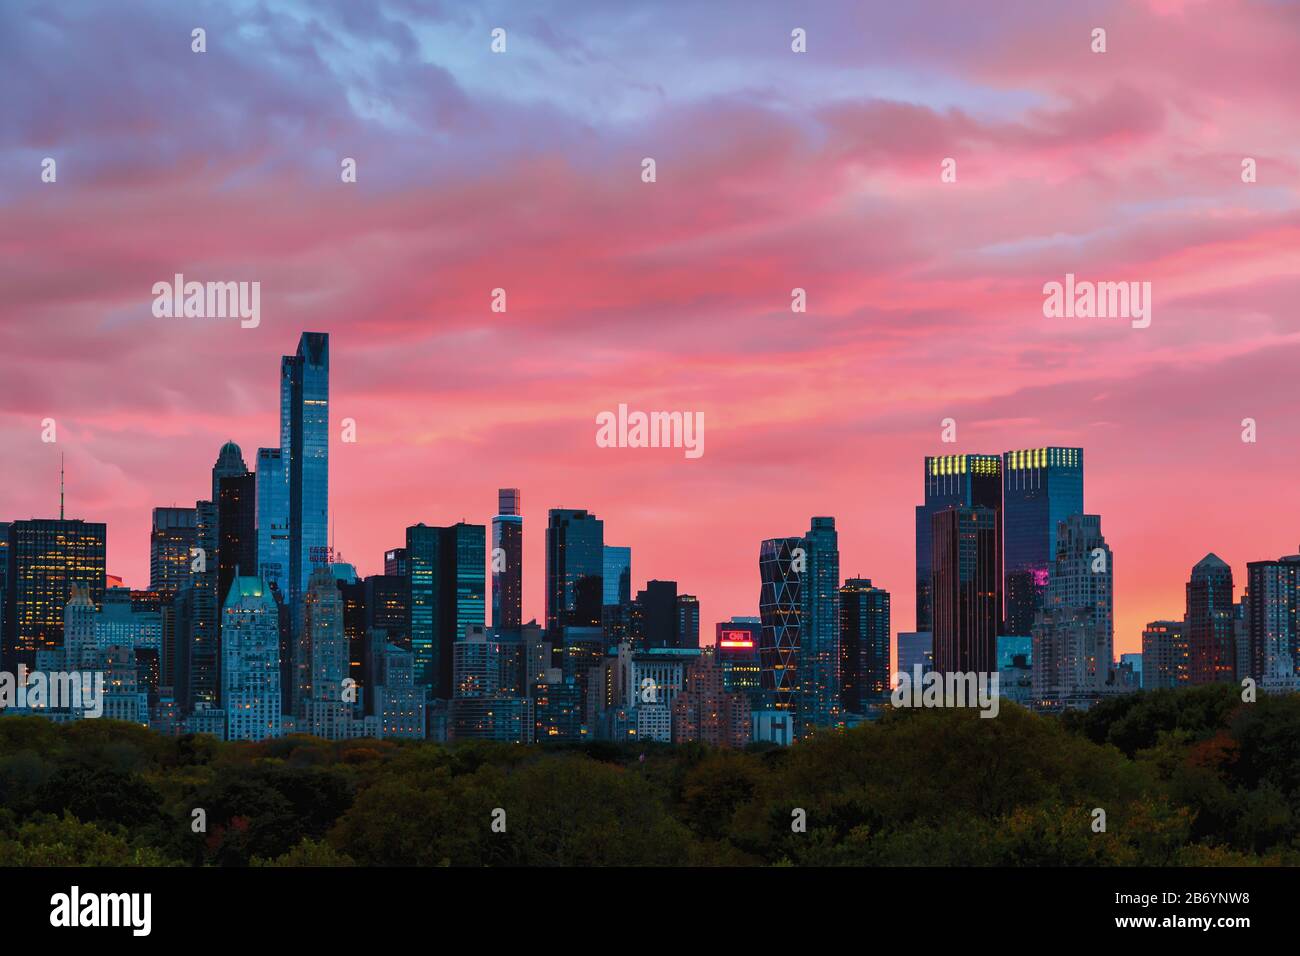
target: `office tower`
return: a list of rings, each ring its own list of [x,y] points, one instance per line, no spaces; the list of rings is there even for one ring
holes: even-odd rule
[[[1233,622],[1234,610],[1234,587],[1231,568],[1211,552],[1193,568],[1186,590],[1185,638],[1187,643],[1189,683],[1193,685],[1235,681],[1236,657]]]
[[[694,595],[680,594],[676,600],[677,619],[676,632],[676,647],[698,649],[700,645],[699,637],[700,611],[698,598]]]
[[[924,503],[916,508],[916,632],[929,631],[932,625],[933,602],[932,595],[932,520],[935,512],[954,507],[985,507],[997,512],[999,531],[1001,527],[1002,497],[1002,459],[1000,455],[982,454],[962,454],[958,455],[928,456],[924,459]]]
[[[234,580],[223,606],[221,674],[221,698],[225,715],[225,737],[229,740],[259,740],[281,736],[281,710],[279,613],[269,591],[259,577],[240,576]]]
[[[761,587],[759,600],[761,627],[760,660],[762,671],[762,689],[774,710],[791,711],[795,709],[803,612],[802,583],[806,559],[800,537],[766,539],[761,543],[759,559]]]
[[[344,625],[344,601],[333,573],[327,565],[316,565],[303,598],[303,620],[296,643],[294,709],[301,731],[326,739],[345,739],[351,737],[355,696],[345,696],[344,682],[349,672],[349,647]]]
[[[370,638],[368,622],[369,615],[366,606],[366,584],[362,581],[341,581],[336,578],[342,609],[344,634],[347,642],[348,667],[346,676],[350,677],[358,688],[369,688],[371,681],[371,676],[368,669]]]
[[[500,642],[488,638],[484,628],[472,628],[453,644],[453,697],[488,697],[497,695],[501,690],[502,646]]]
[[[189,593],[184,605],[185,617],[178,616],[178,624],[185,629],[177,635],[184,643],[183,649],[178,650],[178,675],[175,693],[178,704],[186,714],[200,707],[218,708],[221,687],[219,673],[221,659],[219,628],[222,622],[222,602],[218,586],[219,564],[219,519],[217,503],[207,500],[195,502],[197,552],[188,586],[177,595]]]
[[[534,723],[533,738],[537,743],[575,741],[583,739],[582,712],[584,703],[578,688],[572,681],[565,681],[559,668],[549,668],[542,680],[535,683],[530,691]]]
[[[756,695],[762,688],[762,670],[759,652],[762,633],[761,619],[757,617],[733,617],[728,621],[715,624],[715,646],[723,677],[723,688],[727,693],[742,692],[748,695]]]
[[[804,606],[798,667],[799,684],[798,721],[801,734],[814,726],[831,726],[838,722],[841,713],[840,658],[841,653],[840,582],[838,539],[833,517],[813,517],[809,531],[803,541],[807,564],[802,591]]]
[[[486,528],[482,525],[459,523],[449,527],[412,526],[407,529],[406,551],[409,568],[408,632],[415,657],[417,683],[430,687],[435,698],[451,699],[453,683],[453,645],[471,625],[484,626]]]
[[[602,623],[604,549],[603,522],[585,510],[550,509],[546,534],[546,629],[557,644],[565,626],[600,627]]]
[[[99,663],[98,655],[99,651],[96,629],[97,610],[87,587],[79,583],[73,583],[71,597],[64,610],[63,621],[64,625],[63,664],[69,670],[91,671],[98,669]]]
[[[890,690],[890,649],[891,617],[889,592],[873,585],[869,578],[849,578],[840,589],[841,627],[841,699],[843,710],[864,716],[871,708],[888,698]]]
[[[384,631],[389,642],[409,650],[408,615],[409,583],[406,578],[385,574],[369,576],[364,582],[365,629],[369,632],[379,629]]]
[[[1113,557],[1101,531],[1099,515],[1071,515],[1059,524],[1054,559],[1042,606],[1032,627],[1034,698],[1043,709],[1086,708],[1097,701],[1113,680]]]
[[[379,635],[372,635],[375,646],[370,655],[374,662],[374,687],[367,697],[374,714],[380,717],[382,736],[411,739],[424,739],[426,735],[427,689],[415,683],[414,656],[410,651],[386,642]]]
[[[665,647],[633,652],[631,656],[631,678],[627,681],[628,709],[635,709],[637,717],[637,736],[641,739],[669,743],[672,739],[672,710],[674,701],[684,685],[685,668],[700,656],[699,650]]]
[[[329,337],[327,333],[303,332],[296,354],[282,357],[281,387],[282,441],[287,437],[287,479],[289,498],[289,578],[288,599],[294,623],[298,622],[300,602],[315,564],[324,563],[328,540],[329,359]]]
[[[516,488],[506,488],[498,491],[498,512],[492,520],[492,626],[498,630],[517,630],[522,624],[522,519],[520,491]]]
[[[1190,676],[1188,655],[1183,621],[1154,621],[1148,623],[1143,630],[1142,637],[1143,679],[1144,689],[1152,690],[1173,688],[1187,685]]]
[[[986,507],[950,509],[933,514],[933,667],[936,672],[976,672],[991,673],[996,666],[996,643],[1001,603],[1000,554],[996,512]]]
[[[1297,644],[1300,607],[1300,560],[1279,559],[1272,561],[1257,561],[1247,563],[1246,617],[1247,651],[1244,656],[1248,671],[1238,674],[1238,678],[1251,677],[1264,689],[1281,692],[1291,692],[1297,689],[1297,678],[1300,674],[1300,649]]]
[[[110,645],[99,652],[99,666],[104,674],[103,719],[119,720],[148,726],[148,693],[139,685],[138,668],[135,649],[128,646]]]
[[[631,602],[631,548],[623,546],[607,546],[603,547],[603,604],[607,606],[626,604]]]
[[[715,747],[742,748],[750,741],[752,732],[749,702],[743,694],[725,692],[722,667],[714,648],[708,647],[684,668],[682,691],[675,698],[672,705],[672,739],[674,743],[697,742]]]
[[[268,585],[284,594],[289,566],[290,532],[289,521],[289,487],[284,448],[259,448],[257,452],[255,480],[257,553],[257,570]]]
[[[217,480],[217,495],[214,501],[217,507],[217,528],[218,594],[227,594],[231,583],[237,575],[246,573],[256,577],[258,565],[256,526],[256,475],[245,471],[232,474],[222,474]],[[237,446],[228,442],[221,454],[233,456],[237,461],[236,467],[243,469],[243,461]]]
[[[917,672],[915,668],[919,666],[921,676],[933,670],[933,632],[925,632],[899,632],[897,636],[896,657],[896,674],[906,674],[909,681],[917,681]]]
[[[645,588],[637,593],[632,619],[633,645],[636,650],[680,647],[679,631],[680,617],[678,604],[677,581],[649,580]]]
[[[159,507],[153,509],[153,518],[150,542],[150,590],[173,594],[189,582],[191,562],[191,549],[196,546],[196,513],[194,508]]]
[[[1004,634],[1030,635],[1036,613],[1042,607],[1054,559],[1058,524],[1072,515],[1084,513],[1082,448],[1045,447],[1006,452],[1003,456],[1003,543],[1005,611]]]
[[[15,673],[19,663],[32,669],[37,651],[59,649],[63,643],[63,610],[71,598],[73,584],[85,585],[92,602],[99,605],[105,590],[106,525],[75,519],[31,519],[11,522],[8,531],[7,583],[5,588],[4,669]]]
[[[406,547],[387,550],[384,557],[384,575],[392,577],[405,578],[409,577],[409,555]]]

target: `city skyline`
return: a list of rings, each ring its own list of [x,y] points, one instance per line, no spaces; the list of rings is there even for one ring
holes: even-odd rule
[[[633,548],[636,582],[670,578],[699,598],[706,624],[753,613],[758,542],[802,529],[812,514],[836,517],[843,575],[869,577],[894,595],[895,633],[911,627],[917,465],[925,456],[1057,445],[1088,449],[1088,512],[1102,515],[1115,557],[1115,653],[1139,651],[1142,625],[1178,615],[1189,569],[1213,551],[1245,582],[1247,563],[1296,552],[1300,530],[1285,521],[1296,487],[1297,252],[1295,7],[1281,4],[1101,3],[1077,11],[1012,0],[993,17],[962,3],[871,10],[843,2],[796,13],[783,8],[623,10],[485,5],[450,14],[306,9],[294,3],[204,11],[207,60],[190,51],[191,13],[165,6],[30,8],[12,18],[0,74],[15,90],[35,85],[61,104],[56,116],[17,110],[3,128],[0,239],[9,251],[0,319],[0,478],[6,519],[56,514],[59,456],[68,459],[68,514],[109,525],[108,568],[137,587],[146,582],[151,509],[200,499],[215,450],[233,438],[251,469],[259,448],[277,448],[275,362],[306,328],[332,333],[330,539],[367,574],[412,524],[490,523],[498,487],[524,491],[524,617],[543,619],[545,511],[583,507],[608,522],[608,539]],[[596,447],[594,415],[620,406],[702,411],[709,427],[706,453]],[[199,281],[261,281],[261,323],[153,316],[151,286],[180,273]],[[1153,321],[1044,317],[1043,285],[1066,277],[1152,283]],[[1090,32],[1103,20],[1112,42],[1104,56],[1089,50]],[[509,30],[509,53],[489,52],[493,27]],[[357,444],[338,443],[341,418],[356,420]],[[807,30],[808,54],[790,51],[792,27]],[[57,182],[40,181],[43,157],[58,160]],[[644,157],[658,160],[657,182],[640,180]],[[40,441],[45,418],[58,423],[57,444]],[[794,288],[807,291],[807,312],[790,312]],[[357,182],[339,180],[346,157],[357,160]],[[1245,418],[1259,423],[1256,443],[1240,440]],[[956,159],[956,181],[939,179],[944,158]],[[496,288],[508,293],[507,312],[490,310]],[[940,442],[948,418],[958,441]]]
[[[545,605],[545,571],[546,567],[545,544],[547,524],[551,511],[562,512],[574,510],[543,504],[538,506],[540,513],[536,514],[525,508],[520,509],[524,529],[523,590],[523,621],[536,620],[544,627],[546,626]],[[948,452],[924,456],[918,464],[922,465],[920,480],[916,481],[917,502],[901,509],[909,521],[914,515],[919,519],[924,514],[927,523],[931,512],[925,511],[920,507],[936,480],[950,481],[960,476],[963,459],[968,459],[969,468],[983,467],[977,463],[990,460],[994,484],[1000,486],[1002,475],[993,473],[998,471],[1004,455],[1008,461],[1014,461],[1016,455],[1029,456],[1033,454],[1033,450],[1022,452],[1012,451],[1000,452],[990,455],[977,452]],[[1142,632],[1150,622],[1176,617],[1178,611],[1184,607],[1186,586],[1194,566],[1199,565],[1207,556],[1219,560],[1219,555],[1213,548],[1207,547],[1196,562],[1184,569],[1176,585],[1180,602],[1158,613],[1147,616],[1138,626],[1136,636],[1125,642],[1121,628],[1121,614],[1116,610],[1113,648],[1116,661],[1122,653],[1140,653],[1143,648]],[[140,589],[147,588],[152,571],[150,565],[149,540],[154,534],[155,511],[168,511],[171,506],[157,505],[150,509],[146,522],[149,527],[148,537],[140,546],[143,556],[141,577],[132,577],[130,573],[122,573],[122,565],[115,564],[112,527],[102,520],[97,523],[107,527],[106,574],[121,578],[124,585]],[[880,585],[892,595],[896,611],[892,622],[891,643],[893,653],[897,653],[897,634],[911,630],[912,620],[907,614],[915,605],[915,593],[905,586],[913,580],[909,574],[902,583],[896,584],[876,575]],[[707,590],[669,564],[658,574],[637,570],[632,577],[632,592],[638,591],[643,583],[664,580],[675,582],[682,593],[691,592],[695,594]],[[346,562],[356,568],[360,577],[385,573],[385,556],[392,548],[385,547],[377,555],[369,554],[358,555],[354,550],[340,546],[333,559]],[[500,518],[499,511],[507,493],[514,495],[514,508],[522,496],[518,487],[488,488],[488,497],[496,495],[497,507],[488,507],[486,515],[466,513],[456,521],[481,526],[490,531],[493,521]],[[704,605],[703,620],[710,625],[724,622],[735,616],[757,615],[759,608],[757,599],[751,598],[751,604],[715,611]],[[242,446],[235,439],[228,439],[221,445],[216,458],[216,470],[232,469],[232,474],[239,469],[232,464],[226,465],[227,460],[238,456]],[[492,624],[491,593],[492,569],[492,546],[485,544],[483,550],[485,557],[486,600],[485,623]],[[339,422],[330,420],[328,431],[327,460],[333,463],[341,448],[347,448],[352,443],[338,441]],[[1277,556],[1266,554],[1251,554],[1242,564],[1233,597],[1238,598],[1246,581],[1245,564],[1272,560]],[[860,574],[856,569],[851,570],[846,566],[838,576],[836,586],[857,576],[868,576],[873,567],[891,562],[880,561],[874,564],[869,560],[867,570]],[[416,526],[430,523],[422,518],[413,518],[403,525],[398,547],[409,546],[409,532]],[[760,575],[756,573],[754,559],[762,542],[757,540],[749,550],[756,553],[746,555],[750,573],[755,580],[751,584],[757,584]],[[921,540],[913,536],[908,539],[913,549],[906,560],[910,569],[914,566]],[[1089,488],[1101,479],[1097,474],[1099,467],[1095,461],[1088,473]],[[640,555],[651,549],[633,544],[629,549],[638,556],[634,561],[637,568],[641,567]],[[602,525],[609,520],[595,509],[576,509],[584,511]],[[331,552],[337,543],[337,531],[331,519],[329,536]],[[299,333],[302,342],[321,337],[321,334],[304,330]],[[847,542],[841,537],[840,554],[854,551],[853,542]],[[528,599],[531,592],[543,592],[537,595],[538,604],[536,612],[530,608]],[[1124,566],[1122,558],[1112,571],[1117,582],[1122,580],[1121,570]],[[1115,604],[1117,608],[1123,605],[1123,595],[1117,584],[1115,591]],[[1041,450],[1044,465],[1049,460],[1045,457],[1059,450],[1046,447]],[[1082,449],[1058,449],[1065,455],[1082,454]],[[906,602],[907,611],[898,612],[900,598]],[[1296,549],[1284,546],[1276,554],[1284,554]],[[332,515],[338,514],[338,504],[330,503]],[[19,515],[6,515],[5,521],[20,519]],[[617,516],[612,516],[615,529],[621,526]],[[128,569],[138,562],[130,560],[123,563]],[[80,520],[94,523],[96,519],[82,516]],[[530,552],[542,552],[532,555],[536,565],[530,564]],[[321,341],[326,341],[332,336],[326,331]],[[256,509],[260,514],[262,507],[260,499],[256,504]],[[66,492],[61,483],[59,491],[62,497]],[[1103,510],[1089,507],[1088,511],[1099,512]],[[76,515],[69,513],[68,519],[77,519]],[[985,446],[986,452],[998,446]],[[210,474],[207,480],[215,481],[216,477]],[[948,478],[943,477],[949,470],[953,474]],[[132,550],[129,546],[115,553]],[[447,520],[446,526],[452,528],[453,522]],[[261,528],[257,527],[256,534],[261,537]],[[62,469],[62,450],[60,450],[60,465]],[[1004,574],[1010,574],[1012,570],[1006,569]],[[223,593],[218,600],[226,600]],[[283,361],[289,361],[290,356],[286,356]],[[972,481],[979,476],[972,474]],[[1066,511],[1074,512],[1073,506]],[[331,487],[336,489],[331,478]],[[1090,490],[1089,501],[1093,497]],[[945,507],[941,503],[935,507]],[[224,592],[227,588],[217,589]],[[1005,594],[1003,599],[1010,600]],[[444,675],[445,682],[449,675]]]

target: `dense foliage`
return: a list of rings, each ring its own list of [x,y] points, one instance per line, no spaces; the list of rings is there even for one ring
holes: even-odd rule
[[[1038,716],[1006,703],[995,720],[971,711],[898,711],[854,731],[824,734],[788,749],[755,747],[741,753],[696,746],[585,744],[566,748],[378,741],[328,742],[300,736],[257,744],[226,744],[207,737],[166,738],[132,725],[96,719],[60,726],[38,718],[0,718],[0,865],[1177,865],[1300,864],[1300,695],[1243,704],[1230,685],[1131,695],[1061,719]],[[792,832],[796,808],[806,812],[806,832]],[[1095,809],[1105,810],[1105,832],[1094,832]],[[504,833],[491,826],[497,809],[505,810]],[[205,826],[196,831],[195,808],[202,808]]]

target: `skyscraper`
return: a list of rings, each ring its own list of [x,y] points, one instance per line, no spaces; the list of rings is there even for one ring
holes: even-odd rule
[[[1189,683],[1193,685],[1235,681],[1236,659],[1233,619],[1234,612],[1233,579],[1230,567],[1216,555],[1210,553],[1193,568],[1186,590],[1185,636],[1188,652]]]
[[[953,507],[985,507],[997,512],[997,525],[1001,534],[1002,492],[1002,457],[994,454],[962,454],[958,455],[928,456],[924,459],[924,503],[916,508],[916,631],[929,631],[932,625],[933,602],[932,593],[932,519],[935,512]]]
[[[718,660],[723,672],[723,689],[727,692],[743,692],[751,696],[762,690],[762,671],[759,652],[762,635],[761,619],[757,617],[734,616],[728,621],[715,624],[715,646]]]
[[[838,538],[833,517],[812,517],[810,530],[801,543],[806,554],[807,566],[802,589],[804,607],[798,668],[799,683],[798,720],[801,735],[814,726],[831,726],[838,722],[841,713],[840,696],[841,615],[839,586],[840,580]]]
[[[281,702],[278,610],[265,585],[259,578],[242,576],[234,580],[223,606],[221,697],[226,717],[226,737],[230,740],[259,740],[281,736]]]
[[[406,548],[409,565],[409,593],[408,616],[411,647],[415,657],[417,683],[430,687],[436,699],[452,698],[454,644],[464,636],[469,626],[484,626],[486,528],[482,525],[459,523],[449,527],[412,526],[407,529]]]
[[[1247,627],[1249,650],[1246,657],[1248,672],[1237,677],[1249,676],[1266,689],[1287,692],[1295,690],[1300,672],[1300,649],[1297,645],[1300,608],[1300,557],[1247,563]]]
[[[632,627],[633,647],[638,650],[679,647],[679,629],[680,620],[678,604],[677,581],[649,580],[644,589],[637,593]]]
[[[559,644],[565,627],[602,627],[604,550],[603,522],[585,510],[565,509],[550,509],[546,534],[546,628],[553,642]]]
[[[996,640],[1001,606],[999,536],[997,532],[997,515],[991,508],[952,508],[933,514],[933,665],[936,672],[993,672],[996,668]]]
[[[890,643],[891,623],[889,591],[873,586],[869,578],[849,578],[840,589],[841,629],[841,703],[845,711],[860,715],[866,714],[873,704],[880,703],[888,697],[890,688]]]
[[[522,622],[522,519],[520,491],[516,488],[506,488],[498,491],[498,513],[492,520],[492,625],[499,631],[520,629]]]
[[[290,534],[289,521],[289,492],[288,475],[282,448],[258,448],[256,463],[256,487],[258,571],[267,584],[284,595],[289,565]]]
[[[1003,456],[1003,530],[1005,613],[1004,634],[1029,635],[1036,613],[1043,605],[1054,559],[1058,523],[1084,511],[1083,476],[1083,452],[1081,448],[1044,447],[1005,452]]]
[[[760,657],[762,689],[773,710],[793,711],[796,705],[799,657],[804,608],[802,594],[803,579],[806,561],[800,537],[765,539],[760,546],[759,563],[761,587],[759,601],[761,625]]]
[[[190,551],[196,544],[196,513],[194,508],[159,507],[153,509],[153,519],[150,543],[150,589],[164,594],[173,594],[189,582],[191,556]]]
[[[1186,685],[1189,676],[1187,650],[1183,621],[1153,621],[1146,624],[1142,634],[1143,688],[1149,690],[1168,689]]]
[[[288,458],[286,464],[289,501],[289,600],[294,622],[298,621],[301,598],[315,563],[324,563],[328,540],[329,361],[329,337],[327,333],[303,332],[296,354],[282,358],[282,417],[285,413],[285,386],[288,390]]]
[[[1058,525],[1057,546],[1043,605],[1032,627],[1033,696],[1042,708],[1086,708],[1097,701],[1112,680],[1113,650],[1113,557],[1101,531],[1099,515],[1071,515]]]
[[[677,621],[676,646],[681,648],[698,649],[700,645],[699,637],[700,623],[700,609],[698,597],[688,594],[679,594],[676,599]]]
[[[75,519],[31,519],[11,522],[8,532],[8,568],[5,595],[4,663],[6,669],[14,672],[19,664],[33,668],[37,651],[58,649],[63,643],[63,611],[71,598],[74,583],[84,585],[92,602],[102,604],[105,586],[106,525]]]
[[[222,450],[217,467],[214,471],[214,500],[217,510],[217,527],[218,595],[228,594],[232,582],[238,574],[256,576],[258,565],[256,526],[256,478],[246,468],[239,447],[228,441]]]
[[[330,566],[319,564],[313,571],[303,598],[303,621],[295,647],[295,666],[294,709],[305,732],[327,739],[342,739],[348,736],[353,706],[343,695],[343,682],[349,675],[349,648],[344,623],[344,599]]]

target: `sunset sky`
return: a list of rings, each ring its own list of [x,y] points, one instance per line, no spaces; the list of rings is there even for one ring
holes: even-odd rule
[[[0,520],[57,515],[59,453],[67,456],[68,516],[108,522],[109,571],[146,587],[150,509],[206,497],[219,446],[233,438],[252,467],[258,447],[278,444],[278,362],[305,329],[331,333],[331,501],[337,550],[367,575],[413,523],[491,522],[498,486],[521,487],[525,514],[525,617],[542,617],[546,509],[585,507],[605,520],[606,543],[632,547],[634,588],[667,577],[700,598],[702,633],[733,614],[757,614],[759,540],[805,532],[813,514],[837,518],[844,576],[862,575],[893,592],[895,632],[913,628],[914,520],[924,455],[1070,444],[1086,449],[1085,499],[1115,553],[1116,653],[1138,650],[1144,621],[1181,615],[1189,568],[1211,550],[1231,564],[1240,590],[1247,562],[1300,551],[1300,95],[1300,4],[1287,2],[748,2],[627,4],[606,2],[10,3],[0,21]],[[178,273],[195,280],[261,281],[261,321],[153,317],[151,286]],[[595,415],[618,408],[704,412],[706,451],[597,448]],[[1064,278],[1153,283],[1153,320],[1044,318],[1042,286]],[[357,444],[337,441],[342,418],[357,420]],[[808,313],[791,313],[791,288],[807,289]],[[340,182],[342,158],[357,159],[358,183]],[[1107,53],[1090,52],[1092,28],[1107,30]],[[957,420],[957,444],[940,442],[942,419]],[[207,30],[207,53],[191,53],[192,28]],[[489,51],[492,28],[506,29],[507,52]],[[657,183],[641,182],[642,158],[657,160]],[[509,296],[505,315],[488,309],[496,286]],[[939,181],[944,157],[957,160],[957,182]],[[791,52],[793,28],[806,29],[808,53]],[[57,183],[40,181],[44,157],[57,160]],[[57,443],[41,442],[43,418],[57,420]],[[1245,417],[1257,419],[1258,442],[1240,440]],[[1258,182],[1242,183],[1244,157],[1256,159]]]

